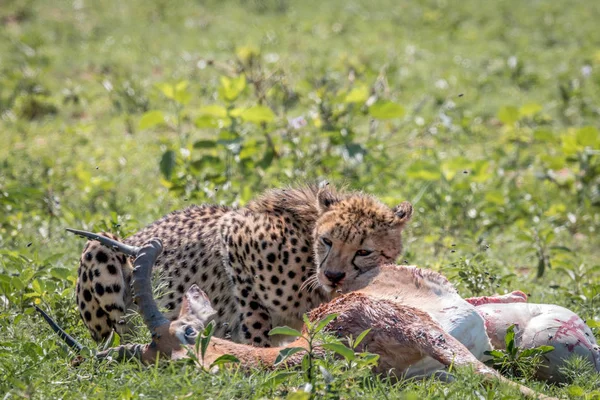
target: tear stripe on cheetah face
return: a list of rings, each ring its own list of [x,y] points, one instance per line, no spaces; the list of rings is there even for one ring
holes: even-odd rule
[[[399,254],[401,246],[399,235],[404,222],[394,211],[370,196],[355,192],[338,193],[332,186],[321,189],[314,185],[268,191],[242,209],[210,205],[194,206],[167,215],[124,241],[127,245],[140,246],[153,237],[161,239],[165,250],[157,260],[154,269],[165,292],[158,300],[160,307],[167,310],[166,316],[172,319],[177,318],[186,290],[195,283],[211,298],[216,314],[215,335],[259,346],[270,346],[280,339],[267,336],[270,329],[283,323],[301,329],[303,314],[332,297],[323,287],[310,287],[310,279],[314,279],[316,267],[315,260],[322,261],[315,245],[314,235],[323,227],[330,227],[333,218],[342,218],[339,223],[350,224],[348,231],[358,227],[368,241],[370,233],[380,235],[379,241],[391,236],[390,245],[380,250],[389,258],[395,258]],[[95,307],[89,316],[82,312],[84,322],[96,340],[100,340],[125,318],[125,310],[135,308],[131,301],[131,291],[127,279],[130,274],[131,262],[129,258],[115,265],[119,271],[114,275],[102,256],[98,260],[97,255],[100,251],[109,259],[122,256],[111,249],[91,240],[82,257],[83,269],[88,272],[98,270],[91,287],[100,284],[100,291],[89,291],[89,297],[81,286],[76,297],[84,308]],[[340,261],[349,259],[344,248],[333,247],[341,254]],[[368,228],[372,217],[376,218],[375,229]],[[114,288],[108,299],[106,291],[107,284]],[[115,294],[114,284],[126,289]],[[84,284],[82,273],[78,283]],[[359,213],[355,207],[362,207],[363,211]],[[389,235],[383,235],[387,228]]]
[[[402,250],[401,233],[414,212],[410,202],[404,202],[391,209],[370,195],[360,194],[342,200],[329,196],[325,193],[319,197],[319,203],[322,213],[316,224],[314,232],[315,240],[314,245],[317,268],[313,282],[322,286],[327,292],[331,292],[346,281],[352,281],[362,274],[382,264],[394,263]]]

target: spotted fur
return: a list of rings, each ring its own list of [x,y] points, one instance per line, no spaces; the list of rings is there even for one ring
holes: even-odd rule
[[[391,209],[371,196],[356,192],[340,193],[330,187],[305,186],[269,191],[241,209],[211,205],[194,206],[169,214],[125,240],[127,244],[140,246],[153,237],[162,239],[164,250],[154,265],[166,290],[157,302],[167,310],[167,317],[176,319],[186,290],[194,283],[207,293],[216,312],[216,337],[230,337],[234,341],[267,347],[280,342],[281,338],[268,337],[268,332],[275,326],[286,325],[301,329],[303,314],[335,296],[335,288],[342,280],[328,281],[327,276],[316,274],[347,266],[367,270],[383,262],[393,262],[401,250],[400,233],[409,217],[407,202]],[[132,301],[130,284],[132,268],[130,259],[96,241],[88,241],[81,257],[76,295],[82,319],[96,341],[104,340],[113,329],[122,334],[131,330],[125,319],[127,311],[136,309]],[[324,250],[323,236],[330,237],[335,243]],[[373,252],[364,258],[355,256],[364,247]],[[113,235],[102,233],[117,240]]]

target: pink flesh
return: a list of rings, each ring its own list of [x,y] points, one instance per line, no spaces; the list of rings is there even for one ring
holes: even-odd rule
[[[527,295],[521,291],[515,291],[504,295],[488,296],[476,297],[464,299],[469,303],[475,306],[478,306],[484,304],[497,303],[495,304],[516,303],[522,303],[527,302]]]

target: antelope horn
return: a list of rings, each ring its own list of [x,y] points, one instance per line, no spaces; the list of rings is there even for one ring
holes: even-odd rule
[[[132,284],[134,291],[134,301],[138,306],[145,323],[154,336],[155,329],[165,324],[171,323],[159,310],[152,294],[151,283],[151,272],[157,258],[162,251],[162,242],[158,238],[153,238],[140,249],[134,262],[134,266]]]
[[[91,240],[96,240],[106,246],[114,248],[119,251],[127,255],[135,257],[140,252],[141,248],[136,246],[131,246],[97,234],[90,232],[68,228],[66,228],[67,231],[83,237],[87,238]]]
[[[51,317],[36,305],[34,305],[37,312],[39,312],[46,321],[57,335],[66,342],[67,345],[78,352],[80,352],[84,347],[72,337],[63,330]]]

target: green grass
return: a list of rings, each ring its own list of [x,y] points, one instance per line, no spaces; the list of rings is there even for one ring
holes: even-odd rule
[[[194,202],[244,203],[263,189],[299,181],[325,179],[378,195],[391,206],[408,198],[417,210],[406,235],[403,261],[440,270],[453,280],[465,296],[521,289],[531,294],[532,302],[549,302],[567,306],[598,328],[600,193],[600,3],[588,1],[363,1],[293,2],[284,0],[192,1],[71,1],[7,0],[0,6],[0,377],[0,391],[11,397],[55,398],[120,397],[284,398],[304,383],[300,374],[282,380],[265,371],[204,374],[186,362],[153,366],[85,363],[76,369],[68,365],[72,356],[33,312],[33,301],[46,306],[67,330],[94,348],[72,302],[77,260],[83,243],[63,231],[67,227],[130,234],[166,213]],[[365,368],[345,369],[340,362],[326,361],[334,379],[327,386],[321,376],[315,389],[321,396],[333,398],[505,398],[515,393],[503,386],[485,387],[469,371],[460,371],[452,385],[432,381],[392,384],[370,375]],[[582,373],[571,386],[550,386],[526,380],[526,384],[553,395],[598,398],[597,379]],[[303,116],[307,126],[291,129],[288,121]]]

